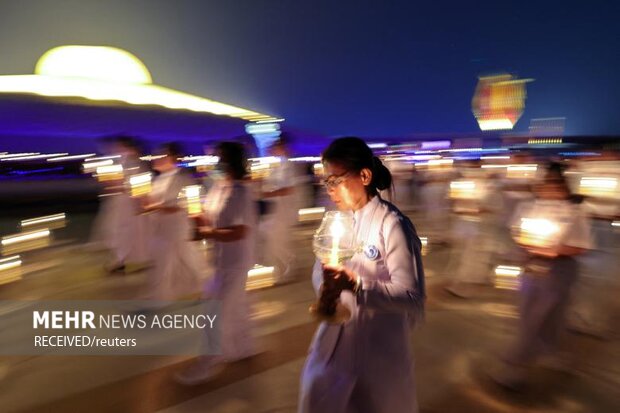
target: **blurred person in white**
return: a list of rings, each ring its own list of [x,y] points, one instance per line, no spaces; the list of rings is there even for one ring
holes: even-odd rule
[[[218,145],[216,150],[219,160],[213,175],[214,183],[207,195],[203,213],[194,217],[197,221],[199,237],[214,241],[214,275],[204,286],[203,298],[219,300],[221,305],[218,317],[220,321],[220,343],[221,355],[203,355],[186,370],[176,374],[175,379],[182,384],[191,385],[200,383],[208,380],[221,371],[225,363],[247,358],[257,353],[251,329],[250,307],[245,287],[248,272],[254,265],[255,240],[257,225],[257,205],[247,174],[247,160],[243,146],[235,142],[223,142]]]
[[[147,275],[147,288],[144,298],[152,300],[170,300],[197,293],[199,289],[199,280],[204,271],[205,267],[198,248],[193,241],[193,223],[179,196],[185,186],[196,184],[193,177],[177,165],[177,159],[183,155],[179,143],[166,143],[156,150],[156,157],[153,161],[153,168],[159,173],[153,180],[151,194],[143,199],[143,210],[148,213],[151,237],[149,245],[153,264]]]
[[[341,324],[321,323],[313,339],[302,374],[298,412],[302,413],[395,412],[404,413],[417,412],[417,398],[415,388],[411,334],[416,321],[423,316],[425,297],[424,274],[421,256],[421,242],[412,223],[393,205],[381,199],[378,192],[391,186],[391,174],[361,138],[348,137],[334,140],[322,155],[326,173],[324,183],[331,199],[341,211],[353,211],[356,240],[364,243],[363,252],[357,252],[343,267],[324,266],[317,260],[313,270],[312,278],[315,291],[322,296],[335,294],[351,314],[351,319]]]
[[[550,368],[565,369],[569,367],[567,355],[560,349],[561,337],[565,331],[565,321],[571,293],[579,275],[579,265],[576,258],[593,247],[590,222],[581,205],[573,202],[569,188],[563,174],[563,166],[553,162],[548,168],[542,180],[534,185],[534,194],[536,198],[533,202],[520,205],[514,215],[513,228],[520,228],[525,220],[536,219],[534,231],[540,231],[544,226],[551,229],[543,234],[545,242],[526,240],[520,232],[515,231],[515,241],[526,250],[528,259],[521,282],[520,297],[520,320],[516,343],[505,358],[501,369],[492,375],[497,383],[516,390],[526,383],[528,370],[536,361],[543,362]]]
[[[447,291],[460,298],[469,298],[474,292],[477,285],[489,284],[494,240],[493,241],[489,213],[490,209],[489,200],[495,199],[490,196],[493,189],[490,182],[486,178],[483,171],[480,167],[480,162],[476,160],[468,160],[459,165],[459,178],[450,184],[460,184],[461,188],[450,188],[453,217],[452,222],[452,237],[454,244],[456,266],[451,262],[448,267],[451,273],[452,279],[446,287]]]
[[[145,265],[150,259],[148,252],[148,224],[144,216],[140,216],[140,204],[138,200],[131,197],[129,188],[126,184],[132,176],[148,172],[148,166],[139,159],[141,155],[141,149],[136,139],[128,136],[117,136],[102,139],[105,154],[109,156],[120,156],[112,160],[123,167],[123,181],[104,181],[104,191],[102,195],[99,211],[94,224],[91,240],[94,245],[100,245],[111,253],[106,268],[110,273],[124,273],[129,265],[139,267]]]
[[[285,283],[293,279],[292,268],[294,264],[294,255],[291,249],[292,239],[292,230],[298,219],[299,199],[298,201],[299,192],[296,187],[300,184],[303,177],[294,162],[289,161],[288,138],[283,134],[270,148],[270,155],[280,158],[280,163],[270,172],[263,189],[262,198],[268,202],[267,214],[261,224],[261,234],[265,241],[265,254],[266,263],[276,267],[275,275],[277,283]]]
[[[511,220],[520,204],[525,203],[531,203],[535,198],[531,187],[537,179],[542,179],[545,172],[543,167],[536,164],[536,159],[527,152],[519,152],[511,155],[511,166],[504,170],[502,175],[495,184],[500,187],[499,196],[494,198],[496,225],[494,238],[495,242],[495,254],[500,263],[517,263],[526,258],[525,251],[517,246],[511,236],[510,229]]]
[[[454,174],[451,170],[440,168],[431,168],[421,172],[420,187],[420,198],[424,214],[423,229],[433,243],[445,243],[450,241],[450,237],[446,235],[450,227],[450,218],[449,213],[450,207],[448,197],[449,183]]]
[[[602,338],[610,338],[614,332],[614,319],[617,293],[620,289],[620,279],[617,274],[620,263],[620,230],[611,224],[620,218],[620,156],[618,152],[606,151],[599,156],[581,161],[572,175],[575,187],[579,186],[582,177],[596,177],[605,178],[609,185],[616,184],[614,188],[599,194],[594,193],[585,196],[583,204],[591,219],[596,248],[582,260],[584,265],[584,273],[577,285],[577,299],[569,323],[569,327],[572,331]]]

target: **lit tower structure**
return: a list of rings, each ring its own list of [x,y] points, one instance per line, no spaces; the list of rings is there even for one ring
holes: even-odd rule
[[[472,111],[482,131],[503,130],[508,130],[512,129],[521,116],[525,107],[526,91],[525,84],[534,79],[519,79],[512,75],[508,74],[500,74],[491,76],[480,76],[474,94],[472,101]]]

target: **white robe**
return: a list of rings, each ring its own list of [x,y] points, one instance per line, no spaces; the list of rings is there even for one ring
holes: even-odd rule
[[[301,378],[300,413],[397,412],[401,413],[416,412],[417,407],[410,334],[416,319],[422,316],[425,296],[424,287],[424,276],[420,252],[421,244],[413,226],[395,207],[376,196],[360,210],[355,212],[355,233],[358,241],[363,241],[368,252],[370,246],[375,247],[379,254],[375,257],[365,252],[358,253],[345,265],[362,278],[362,288],[356,296],[347,291],[342,293],[341,302],[351,310],[352,318],[344,324],[332,324],[322,323],[315,334]],[[317,292],[322,280],[321,265],[316,263],[313,272],[313,281]]]
[[[153,265],[149,270],[147,277],[147,299],[158,300],[171,300],[199,291],[199,279],[205,268],[205,264],[196,245],[192,240],[192,227],[186,210],[181,209],[172,213],[161,211],[156,212],[148,216],[151,226],[151,234],[150,247]],[[171,207],[178,205],[178,195],[184,187],[194,183],[191,177],[178,170],[173,173],[163,174],[154,179],[152,196],[156,202],[162,202],[164,206]]]
[[[251,331],[251,324],[248,297],[245,289],[248,272],[254,264],[255,237],[257,222],[257,205],[249,184],[239,181],[232,182],[218,181],[212,187],[206,197],[205,211],[214,228],[221,228],[242,225],[247,227],[248,231],[243,239],[231,242],[214,242],[214,275],[206,284],[204,290],[204,298],[219,300],[221,305],[220,314],[220,347],[224,358],[230,360],[240,359],[254,352],[254,343]]]
[[[265,239],[265,248],[266,262],[277,267],[276,277],[282,278],[283,274],[292,264],[294,256],[291,250],[291,238],[292,228],[297,222],[299,202],[299,192],[297,187],[301,181],[293,163],[283,158],[281,165],[275,168],[267,180],[268,190],[273,191],[286,188],[292,188],[294,193],[268,199],[271,207],[262,225],[262,232]]]
[[[131,263],[146,263],[150,258],[148,251],[148,222],[146,218],[139,214],[139,205],[137,200],[131,197],[129,193],[123,191],[102,197],[98,213],[92,230],[91,242],[108,250],[111,255],[111,265],[121,265]],[[139,163],[124,162],[125,179],[128,180],[132,175],[147,172],[146,168]]]

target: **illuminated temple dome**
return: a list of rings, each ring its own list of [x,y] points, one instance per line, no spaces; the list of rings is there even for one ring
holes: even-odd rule
[[[114,82],[141,84],[152,84],[152,78],[146,66],[134,55],[124,50],[112,47],[90,46],[60,46],[47,51],[38,61],[35,68],[35,74],[39,75],[72,78],[86,78]]]
[[[233,117],[251,122],[258,121],[268,121],[276,119],[272,116],[193,95],[154,84],[146,66],[133,54],[118,48],[103,46],[84,46],[69,45],[54,48],[46,52],[38,61],[33,75],[14,75],[0,76],[0,93],[21,94],[33,94],[42,96],[82,98],[95,101],[118,101],[133,105],[158,105],[169,109],[186,110]]]

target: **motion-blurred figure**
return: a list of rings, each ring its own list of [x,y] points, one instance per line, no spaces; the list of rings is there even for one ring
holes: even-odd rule
[[[246,358],[254,355],[256,351],[251,329],[250,311],[246,289],[247,274],[254,264],[255,237],[257,226],[257,217],[256,204],[246,171],[247,161],[244,148],[241,144],[233,142],[221,142],[216,149],[219,160],[214,178],[215,183],[207,195],[204,214],[195,217],[199,225],[199,233],[202,238],[214,241],[214,275],[207,283],[204,290],[204,299],[220,300],[221,306],[219,317],[221,337],[220,341],[221,355],[203,355],[190,367],[176,376],[177,381],[189,385],[196,384],[210,379],[220,371],[225,363]]]
[[[608,338],[613,331],[613,321],[617,295],[620,288],[620,283],[617,273],[620,262],[620,233],[611,224],[620,218],[620,158],[616,152],[607,152],[596,158],[580,162],[573,176],[576,189],[585,196],[583,203],[585,209],[590,215],[596,248],[584,258],[584,273],[577,285],[578,292],[574,315],[570,323],[571,330],[601,338]]]
[[[187,211],[182,205],[179,195],[186,186],[196,184],[191,176],[177,166],[177,158],[182,156],[180,146],[176,143],[169,143],[161,146],[156,153],[157,155],[153,161],[153,167],[159,173],[153,181],[151,193],[144,202],[144,209],[148,214],[151,233],[150,248],[153,264],[148,273],[146,298],[153,300],[170,300],[198,292],[199,279],[205,267],[203,263],[199,252],[193,240],[193,227]]]
[[[449,183],[453,173],[449,170],[441,168],[430,168],[423,172],[422,184],[420,188],[422,206],[425,216],[425,230],[430,239],[435,243],[442,243],[447,242],[449,238],[446,234],[450,226],[449,208],[448,195]]]
[[[93,228],[92,240],[95,244],[99,244],[110,252],[110,258],[105,268],[112,273],[123,273],[129,263],[143,265],[150,259],[148,252],[148,225],[144,217],[139,215],[140,211],[139,201],[131,197],[127,184],[131,177],[148,171],[147,165],[140,161],[141,152],[138,143],[134,138],[122,136],[105,139],[103,143],[108,156],[119,156],[114,161],[122,166],[123,178],[122,182],[115,180],[104,182],[104,191],[101,198],[100,209]]]
[[[569,188],[563,175],[559,164],[552,164],[541,182],[534,186],[536,201],[519,207],[516,213],[513,228],[516,228],[515,239],[527,252],[528,258],[521,286],[520,322],[517,340],[511,352],[506,358],[506,364],[502,370],[493,376],[495,380],[506,387],[517,388],[525,383],[528,367],[543,356],[547,362],[557,368],[561,368],[565,361],[560,357],[559,348],[560,335],[564,332],[566,314],[570,296],[579,272],[579,266],[576,257],[592,248],[589,220],[580,205],[571,202]]]
[[[268,212],[261,225],[261,232],[266,242],[265,248],[267,264],[275,266],[276,283],[283,283],[291,280],[293,276],[292,269],[294,262],[294,255],[291,250],[292,230],[297,221],[299,207],[297,186],[300,182],[301,174],[296,169],[296,165],[288,160],[289,154],[288,143],[285,137],[281,136],[270,149],[271,155],[280,158],[280,163],[271,172],[265,183],[262,196],[268,203]]]
[[[452,236],[454,244],[460,252],[456,268],[453,272],[453,279],[446,289],[449,293],[462,298],[469,298],[476,285],[489,283],[490,269],[493,241],[487,225],[485,213],[489,210],[488,205],[490,187],[478,161],[468,161],[459,169],[459,179],[452,181],[450,185],[449,195],[452,202],[452,210],[455,216],[452,227]]]

